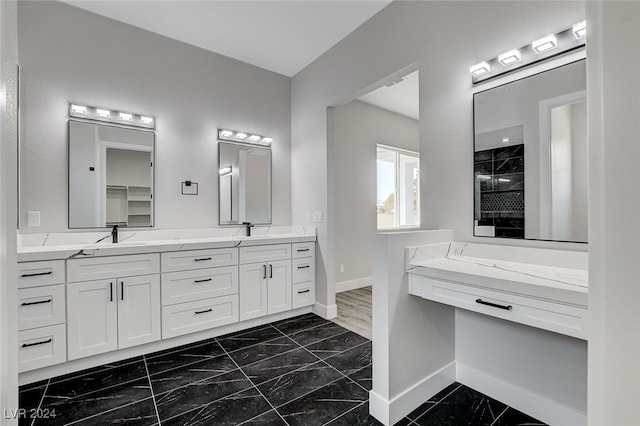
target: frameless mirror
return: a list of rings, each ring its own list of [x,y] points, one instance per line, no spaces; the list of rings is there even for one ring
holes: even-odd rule
[[[586,63],[582,60],[474,94],[474,221],[474,236],[587,242],[587,178]]]
[[[254,224],[271,224],[271,148],[265,147],[218,141],[219,150],[218,154],[219,164],[219,190],[218,194],[219,208],[219,225],[240,224],[247,222]]]
[[[153,227],[153,186],[154,132],[139,130],[89,122],[69,120],[69,228],[87,228],[106,227],[116,225],[124,227]]]

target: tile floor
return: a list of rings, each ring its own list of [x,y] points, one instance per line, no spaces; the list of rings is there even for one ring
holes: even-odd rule
[[[371,342],[365,338],[312,314],[301,316],[182,347],[154,353],[24,386],[20,390],[20,404],[27,414],[20,420],[21,425],[263,425],[380,425],[377,421],[368,415],[368,391],[371,387]],[[463,385],[453,384],[400,421],[400,425],[534,425],[543,424]],[[35,413],[39,415],[34,419],[27,418]]]

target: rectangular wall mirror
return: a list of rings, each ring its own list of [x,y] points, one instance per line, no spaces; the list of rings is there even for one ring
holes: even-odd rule
[[[587,149],[586,60],[582,60],[477,93],[474,97],[474,236],[581,242],[587,242],[587,196]]]
[[[152,227],[154,222],[153,193],[154,176],[153,172],[154,150],[154,132],[74,120],[69,120],[69,228],[88,228],[109,227],[115,225],[126,227]]]
[[[218,141],[219,174],[219,225],[241,224],[246,221],[255,224],[271,224],[271,148],[265,147]]]

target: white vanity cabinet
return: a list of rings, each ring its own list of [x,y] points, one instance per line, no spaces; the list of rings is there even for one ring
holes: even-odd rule
[[[315,302],[315,242],[307,242],[303,243],[296,243],[292,244],[292,308],[298,308],[311,305]]]
[[[88,275],[99,279],[88,281],[71,282],[67,283],[67,306],[68,358],[71,360],[155,341],[161,338],[159,261],[158,254],[119,256],[68,260],[69,282]],[[124,276],[124,273],[137,273],[142,275]]]
[[[240,265],[239,269],[240,283],[240,320],[246,320],[285,311],[292,309],[291,278],[291,244],[279,244],[250,247],[240,247]]]

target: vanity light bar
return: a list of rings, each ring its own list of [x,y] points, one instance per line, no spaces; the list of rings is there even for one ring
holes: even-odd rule
[[[476,84],[496,77],[503,74],[582,48],[585,46],[586,26],[586,21],[582,21],[569,28],[554,34],[550,34],[535,40],[531,43],[518,49],[512,49],[501,54],[497,57],[477,64],[470,68],[470,73],[472,76],[472,83]]]
[[[79,118],[113,123],[150,129],[155,129],[155,118],[136,114],[82,105],[71,103],[69,107],[69,116]]]
[[[256,134],[250,133],[233,131],[224,129],[218,129],[218,139],[223,140],[235,142],[249,143],[259,145],[266,146],[270,146],[273,141],[272,137],[267,137]]]

